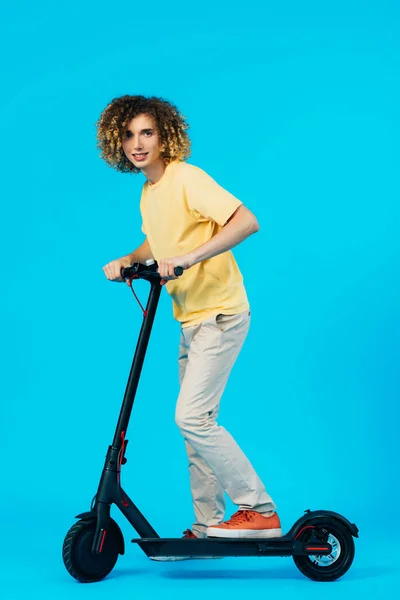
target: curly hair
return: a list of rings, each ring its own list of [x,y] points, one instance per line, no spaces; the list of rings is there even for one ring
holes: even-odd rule
[[[191,148],[191,143],[187,133],[188,125],[184,116],[178,111],[177,107],[163,98],[125,95],[114,99],[106,106],[96,123],[97,131],[97,146],[101,151],[100,157],[111,167],[121,172],[139,173],[140,169],[134,166],[126,157],[122,147],[123,136],[130,121],[136,116],[143,114],[151,116],[155,123],[159,135],[160,153],[166,165],[175,160],[184,160],[190,156]]]

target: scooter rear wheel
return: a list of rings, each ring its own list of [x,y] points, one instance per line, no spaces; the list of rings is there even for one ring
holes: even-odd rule
[[[332,581],[341,577],[350,567],[353,561],[355,552],[355,547],[353,537],[347,527],[335,519],[313,519],[304,524],[306,527],[313,526],[304,530],[297,539],[308,543],[315,529],[321,540],[332,545],[332,553],[328,556],[321,555],[317,556],[311,555],[297,555],[293,556],[294,561],[299,570],[306,576],[311,579],[317,581]]]
[[[118,526],[114,520],[110,518],[109,526],[107,532],[101,554],[97,555],[93,554],[91,549],[95,533],[96,523],[94,519],[90,520],[80,520],[71,527],[64,540],[62,554],[65,567],[72,577],[83,583],[90,583],[99,581],[106,577],[113,569],[117,561],[119,553],[120,535],[120,531]]]

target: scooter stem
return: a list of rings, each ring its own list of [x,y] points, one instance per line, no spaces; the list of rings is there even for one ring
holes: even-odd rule
[[[152,327],[158,304],[162,288],[160,281],[154,279],[150,282],[151,288],[142,325],[140,332],[134,357],[120,413],[118,423],[116,428],[112,445],[120,449],[122,442],[122,433],[126,434],[127,429],[143,365]]]

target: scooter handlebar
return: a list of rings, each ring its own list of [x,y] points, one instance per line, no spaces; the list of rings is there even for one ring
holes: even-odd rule
[[[144,264],[140,263],[135,263],[128,267],[122,267],[120,272],[123,279],[129,279],[135,277],[143,278],[147,278],[151,277],[160,279],[160,276],[158,272],[158,265],[156,261],[150,260]],[[183,268],[180,266],[174,267],[174,272],[176,276],[180,276],[183,272]]]

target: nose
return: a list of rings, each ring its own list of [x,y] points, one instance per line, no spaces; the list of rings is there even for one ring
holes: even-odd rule
[[[143,148],[143,144],[141,139],[140,136],[138,136],[134,138],[134,142],[133,145],[135,151],[140,150]]]

